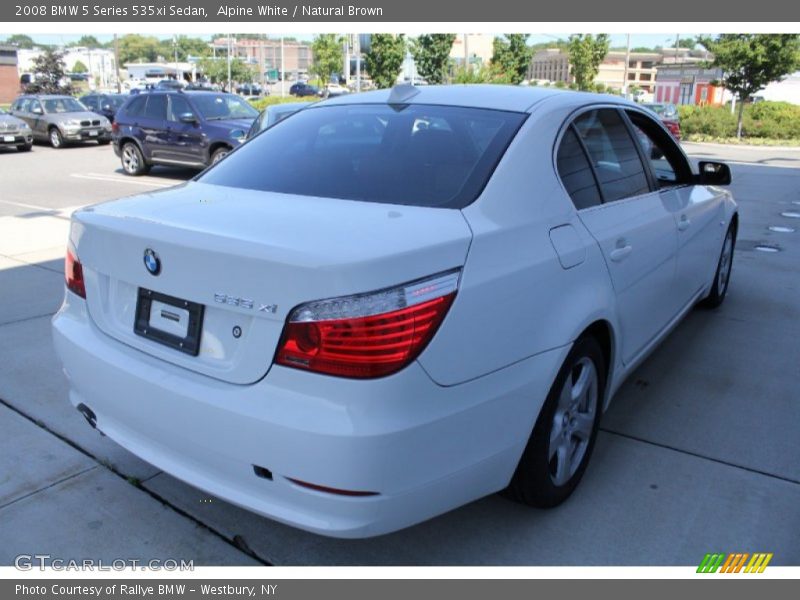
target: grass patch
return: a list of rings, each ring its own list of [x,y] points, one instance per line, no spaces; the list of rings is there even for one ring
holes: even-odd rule
[[[740,140],[735,137],[723,137],[700,134],[690,134],[686,135],[682,135],[682,141],[702,143],[706,142],[731,145],[756,146],[775,146],[800,147],[800,138],[787,139],[767,138],[754,138],[744,137]]]

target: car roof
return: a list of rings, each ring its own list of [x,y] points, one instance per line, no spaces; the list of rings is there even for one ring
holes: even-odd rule
[[[535,86],[523,86],[484,84],[459,84],[453,85],[413,86],[407,86],[407,90],[398,90],[399,86],[394,88],[340,96],[324,101],[324,105],[338,105],[388,103],[393,90],[397,90],[401,95],[403,91],[415,94],[398,102],[404,104],[425,104],[480,108],[518,112],[530,112],[534,105],[546,100],[560,97],[569,104],[587,104],[598,103],[630,105],[628,101],[612,95],[580,92]]]
[[[24,94],[19,97],[23,98],[25,97],[41,99],[47,99],[68,98],[74,98],[73,96],[66,94]]]

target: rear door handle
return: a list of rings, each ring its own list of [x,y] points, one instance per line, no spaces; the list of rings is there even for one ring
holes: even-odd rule
[[[633,249],[631,245],[626,245],[621,247],[617,247],[610,252],[610,257],[612,261],[619,262],[623,260],[631,253]]]
[[[685,216],[687,215],[682,215],[679,221],[677,226],[679,231],[683,231],[689,228],[691,221]]]

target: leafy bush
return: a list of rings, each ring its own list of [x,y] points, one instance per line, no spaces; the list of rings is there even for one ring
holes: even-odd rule
[[[771,102],[765,101],[747,105],[744,110],[743,127],[743,137],[785,140],[800,138],[800,106],[782,102]],[[684,105],[678,107],[681,123],[681,130],[684,135],[705,138],[731,138],[736,136],[736,114],[731,114],[729,107],[704,106],[706,107]]]

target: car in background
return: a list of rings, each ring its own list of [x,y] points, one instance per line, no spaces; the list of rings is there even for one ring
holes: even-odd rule
[[[340,96],[351,92],[344,86],[338,83],[328,83],[323,93],[327,97],[333,97]]]
[[[235,89],[236,93],[245,96],[261,96],[264,92],[264,91],[261,85],[257,83],[244,83],[239,85]]]
[[[219,91],[221,87],[208,81],[195,81],[187,84],[183,89],[186,91]]]
[[[317,86],[302,82],[297,82],[290,87],[289,91],[290,95],[299,97],[322,96],[323,92]]]
[[[93,111],[106,117],[113,124],[116,112],[124,103],[127,99],[129,95],[115,94],[92,93],[81,97],[80,100],[86,107]]]
[[[154,89],[161,90],[179,90],[184,88],[185,84],[181,81],[175,79],[171,79],[163,79],[159,81],[155,84]]]
[[[739,217],[728,186],[732,174],[725,163],[700,161],[697,169],[650,111],[614,96],[515,86],[406,86],[331,99],[305,109],[259,135],[187,184],[74,211],[66,256],[66,299],[53,321],[53,339],[69,385],[69,399],[93,427],[151,464],[214,496],[290,525],[335,537],[371,537],[406,527],[501,490],[520,503],[543,508],[558,506],[573,494],[588,466],[602,417],[618,388],[698,303],[720,307],[728,289]],[[718,344],[725,315],[705,314],[694,329],[694,344]],[[636,129],[666,158],[655,165],[639,147]],[[604,501],[604,497],[581,498],[583,507]],[[674,358],[692,368],[692,353]]]
[[[13,146],[19,151],[30,151],[33,143],[32,131],[29,125],[23,120],[11,115],[0,107],[0,148]]]
[[[43,95],[22,95],[15,100],[11,107],[11,114],[23,120],[30,126],[34,140],[48,141],[53,148],[61,148],[66,144],[74,142],[96,141],[100,145],[111,143],[111,122],[105,117],[92,111],[72,96],[64,95]]]
[[[247,134],[247,139],[249,139],[266,129],[313,103],[311,102],[294,102],[274,105],[268,107],[262,111],[253,123]]]
[[[119,109],[113,128],[114,151],[121,159],[124,172],[129,175],[140,175],[145,173],[155,164],[179,166],[202,169],[218,161],[244,141],[247,133],[258,113],[250,104],[237,95],[217,92],[151,90],[134,95]]]
[[[655,103],[647,102],[638,104],[656,114],[664,125],[670,132],[676,140],[680,141],[681,137],[680,119],[679,114],[675,105],[670,103]]]

